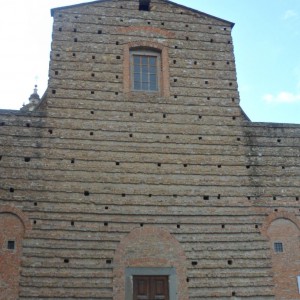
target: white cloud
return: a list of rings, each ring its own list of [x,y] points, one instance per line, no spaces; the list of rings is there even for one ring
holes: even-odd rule
[[[267,94],[263,96],[263,100],[267,103],[288,103],[286,104],[293,103],[300,103],[300,93],[296,94],[291,93],[287,92],[281,92],[277,95]]]
[[[298,13],[294,10],[287,10],[284,14],[283,19],[286,20],[297,17],[298,15]]]

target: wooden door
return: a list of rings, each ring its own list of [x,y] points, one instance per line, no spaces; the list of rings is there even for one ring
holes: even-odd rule
[[[169,300],[169,291],[168,276],[134,276],[133,279],[133,296],[134,294],[133,300]]]

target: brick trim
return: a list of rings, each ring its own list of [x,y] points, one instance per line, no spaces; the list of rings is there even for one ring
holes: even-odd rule
[[[114,268],[113,273],[114,277],[113,286],[113,299],[118,300],[125,300],[125,276],[126,268],[168,268],[173,267],[176,271],[178,282],[177,290],[178,292],[178,300],[188,300],[188,289],[186,279],[186,256],[179,242],[167,231],[160,228],[147,226],[142,228],[137,228],[133,230],[126,236],[122,239],[116,250],[114,260]],[[148,251],[142,251],[146,247]]]
[[[161,54],[161,63],[162,67],[160,79],[160,91],[158,92],[159,96],[165,97],[169,97],[170,95],[169,68],[168,47],[162,44],[151,41],[152,42],[146,41],[136,41],[124,45],[124,49],[123,72],[123,77],[124,93],[129,95],[129,96],[145,94],[149,97],[149,93],[141,92],[131,92],[131,85],[130,62],[130,49],[142,47],[142,48],[146,48],[158,50]],[[153,93],[154,96],[157,96],[157,93]]]
[[[155,27],[147,26],[130,26],[126,27],[118,28],[117,34],[118,33],[127,33],[136,31],[147,32],[155,33],[157,35],[163,36],[168,38],[172,38],[175,37],[175,33],[172,32],[167,30]]]
[[[292,213],[286,211],[283,211],[279,212],[274,212],[269,215],[265,220],[261,228],[261,234],[266,237],[269,238],[267,231],[270,226],[272,222],[278,219],[286,219],[290,221],[296,225],[299,231],[299,235],[300,233],[300,222],[296,216]]]
[[[0,214],[3,213],[10,213],[17,216],[19,218],[23,225],[25,230],[25,232],[31,230],[32,228],[32,226],[29,219],[25,213],[24,213],[20,210],[14,206],[10,205],[0,205]]]
[[[1,223],[0,234],[1,246],[0,250],[2,263],[0,263],[1,282],[0,287],[0,299],[19,299],[20,284],[21,260],[23,250],[22,246],[22,242],[27,233],[31,228],[30,222],[25,213],[24,213],[19,209],[12,205],[0,205],[0,217]],[[7,244],[8,240],[14,241],[14,249],[8,249]]]

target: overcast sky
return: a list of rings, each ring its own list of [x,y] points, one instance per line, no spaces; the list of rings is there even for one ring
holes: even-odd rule
[[[173,1],[224,19],[234,22],[233,36],[240,96],[241,100],[241,106],[252,121],[296,123],[300,124],[300,4],[300,0],[177,0]],[[57,0],[10,0],[1,2],[2,14],[0,20],[1,45],[0,50],[0,73],[1,77],[0,92],[0,109],[19,109],[24,102],[28,104],[28,98],[32,92],[35,84],[38,84],[39,93],[41,97],[47,86],[48,73],[52,28],[51,8],[91,1]]]

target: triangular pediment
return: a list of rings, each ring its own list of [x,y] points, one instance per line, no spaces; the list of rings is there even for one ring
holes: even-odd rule
[[[233,27],[235,23],[216,17],[211,15],[200,11],[168,0],[158,0],[160,1],[156,1],[156,3],[159,2],[174,6],[174,7],[179,8],[194,15],[205,16],[206,18],[210,18],[226,23],[231,27]],[[54,16],[55,12],[67,9],[71,9],[85,6],[101,4],[102,3],[115,1],[117,0],[97,0],[99,1],[94,1],[67,6],[59,7],[51,9],[51,16]],[[120,3],[120,0],[116,2]]]

